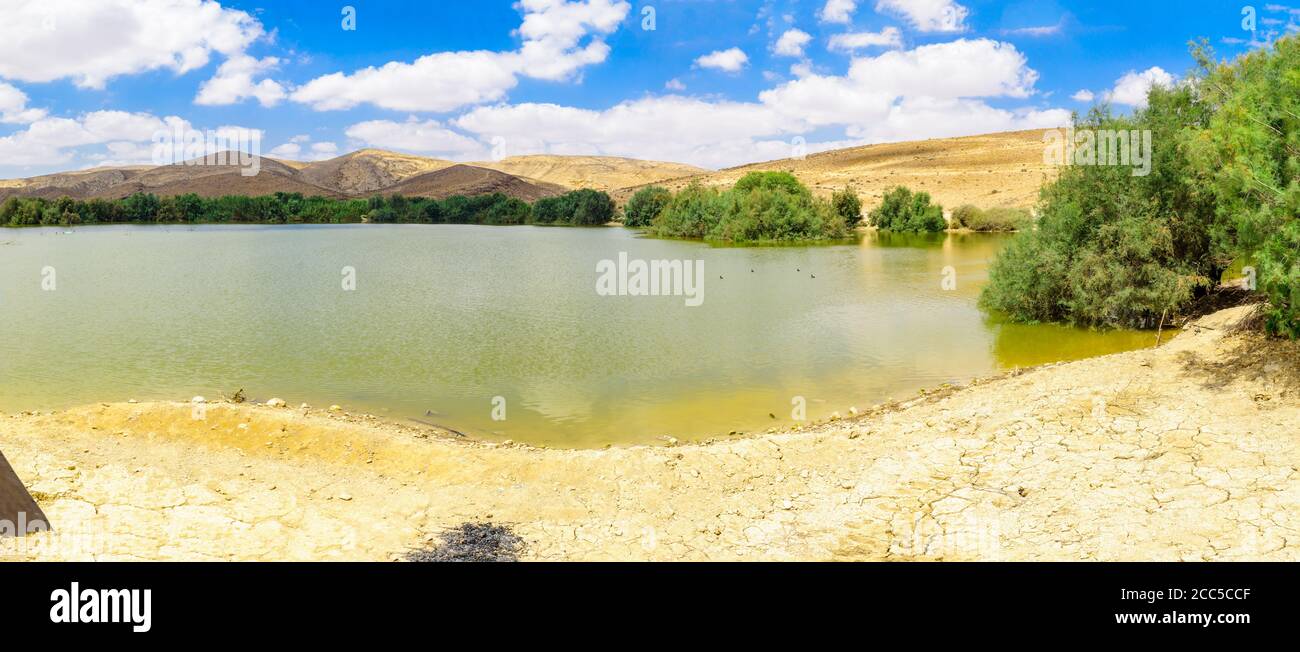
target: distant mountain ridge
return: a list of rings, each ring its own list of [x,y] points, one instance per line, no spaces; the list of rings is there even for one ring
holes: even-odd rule
[[[201,163],[158,166],[109,167],[44,175],[23,179],[0,180],[0,200],[12,196],[54,199],[63,196],[84,200],[95,198],[118,199],[137,193],[171,196],[192,193],[205,197],[232,195],[259,196],[280,192],[339,198],[353,198],[395,194],[442,199],[457,194],[470,196],[498,192],[530,202],[583,187],[611,191],[626,185],[659,181],[706,170],[679,164],[606,157],[524,156],[483,163],[461,164],[450,161],[372,149],[364,149],[328,160],[311,162],[284,161],[262,156],[257,175],[244,176],[243,169],[213,154]]]
[[[982,208],[1034,206],[1043,183],[1056,177],[1057,170],[1044,161],[1043,130],[1036,130],[861,146],[713,171],[682,164],[613,157],[534,155],[467,164],[367,148],[325,161],[307,162],[285,161],[262,157],[260,174],[244,178],[237,167],[214,165],[101,168],[0,181],[0,201],[9,196],[94,198],[121,198],[140,191],[166,196],[192,192],[207,197],[226,195],[264,195],[282,191],[345,199],[399,193],[415,197],[443,198],[455,194],[473,195],[500,192],[529,202],[581,187],[607,191],[622,205],[640,188],[659,184],[677,192],[694,181],[711,186],[730,186],[748,172],[760,170],[790,171],[821,197],[848,186],[858,193],[868,207],[875,206],[887,188],[900,185],[928,192],[948,209],[970,203]]]

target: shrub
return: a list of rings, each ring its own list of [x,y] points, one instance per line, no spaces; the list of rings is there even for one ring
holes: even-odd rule
[[[703,239],[738,243],[761,242],[790,242],[844,238],[848,236],[847,221],[836,213],[830,202],[814,198],[811,192],[791,175],[783,172],[754,172],[745,176],[732,188],[724,192],[694,183],[676,195],[653,223],[652,232],[658,236]]]
[[[1217,108],[1203,130],[1189,135],[1187,148],[1218,207],[1212,237],[1217,253],[1225,260],[1249,261],[1256,269],[1258,288],[1268,299],[1266,322],[1270,332],[1300,339],[1300,71],[1300,38],[1293,35],[1277,40],[1273,46],[1247,54],[1230,63],[1218,64],[1205,46],[1193,50],[1202,71],[1197,87],[1204,90],[1203,104]]]
[[[639,190],[629,201],[624,210],[624,225],[633,228],[648,228],[658,216],[672,200],[672,193],[663,187],[657,186],[651,186]]]
[[[890,189],[885,193],[881,206],[871,212],[870,218],[873,225],[882,230],[909,232],[940,232],[947,228],[942,207],[936,204],[931,204],[931,199],[928,193],[922,192],[913,193],[910,189],[901,186]]]
[[[702,239],[707,237],[721,221],[723,215],[727,212],[726,201],[716,188],[705,187],[696,182],[679,192],[653,223],[654,234],[669,237]]]
[[[843,190],[834,193],[831,201],[834,212],[842,219],[848,228],[857,227],[862,221],[862,204],[859,196],[846,186]]]
[[[964,228],[980,232],[1011,232],[1027,229],[1033,225],[1033,219],[1031,213],[1027,210],[1011,208],[995,208],[985,211],[971,205],[963,205],[953,211],[952,226],[960,228]]]
[[[571,208],[570,217],[568,223],[577,226],[599,226],[614,221],[616,214],[616,206],[612,199],[607,193],[590,189],[582,189],[568,193],[564,197]]]
[[[1115,118],[1102,106],[1077,123],[1077,129],[1112,130],[1151,129],[1153,142],[1152,175],[1134,176],[1132,168],[1121,166],[1068,166],[1041,193],[1038,229],[1022,233],[994,262],[980,304],[1021,321],[1064,321],[1085,325],[1112,327],[1154,327],[1166,313],[1174,314],[1217,277],[1218,264],[1211,255],[1209,235],[1214,213],[1212,199],[1198,188],[1198,176],[1178,149],[1187,129],[1196,129],[1207,116],[1188,87],[1171,90],[1152,89],[1148,107],[1131,118]]]

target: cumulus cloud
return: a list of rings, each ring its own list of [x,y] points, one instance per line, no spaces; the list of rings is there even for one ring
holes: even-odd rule
[[[675,96],[641,98],[603,110],[581,109],[550,104],[499,105],[480,107],[451,122],[450,127],[476,136],[481,142],[503,141],[510,153],[598,154],[679,161],[712,168],[793,156],[795,140],[822,129],[842,127],[846,138],[799,145],[811,152],[866,143],[1014,130],[1059,127],[1069,123],[1070,113],[1062,109],[999,109],[986,104],[986,98],[1025,98],[1032,95],[1037,76],[1022,54],[1009,44],[982,39],[926,46],[912,50],[855,59],[846,76],[808,74],[760,94],[758,102],[727,102]]]
[[[694,62],[696,66],[728,72],[736,72],[742,69],[747,65],[749,60],[747,54],[738,47],[734,47],[729,49],[716,51],[698,58]]]
[[[86,113],[75,118],[47,117],[34,121],[24,129],[0,138],[0,162],[7,166],[43,166],[67,164],[79,156],[98,165],[131,165],[152,163],[153,142],[156,135],[163,133],[189,132],[194,129],[189,122],[177,116],[160,117],[147,113],[106,110]],[[261,131],[223,125],[214,131],[229,136],[237,131],[261,135]],[[102,150],[86,151],[84,147],[104,146]]]
[[[917,30],[923,32],[961,32],[966,30],[965,20],[969,15],[969,9],[951,0],[878,0],[875,6],[877,12],[893,14],[904,18]]]
[[[1114,88],[1105,94],[1106,99],[1112,103],[1136,107],[1145,107],[1147,103],[1147,94],[1152,87],[1172,88],[1176,79],[1169,73],[1159,67],[1153,67],[1141,72],[1131,71],[1126,74],[1116,81]]]
[[[233,56],[219,67],[215,77],[207,81],[201,87],[194,103],[201,105],[227,105],[237,103],[249,98],[255,98],[263,107],[274,107],[286,97],[286,91],[282,85],[270,79],[254,81],[254,77],[276,68],[280,62],[276,57],[267,57],[259,60],[251,56],[241,54]]]
[[[788,57],[803,57],[805,48],[812,38],[810,34],[798,29],[790,29],[783,33],[776,43],[773,50],[776,55]]]
[[[353,125],[346,130],[347,137],[366,145],[388,149],[458,157],[481,156],[486,150],[482,143],[449,129],[440,122],[432,120],[421,121],[412,117],[403,123],[386,120],[373,120]]]
[[[479,107],[454,122],[458,128],[476,134],[483,140],[502,142],[511,155],[534,153],[569,154],[595,154],[678,161],[711,167],[719,167],[757,159],[765,153],[777,154],[768,158],[783,158],[791,155],[789,139],[802,127],[760,104],[737,102],[715,102],[677,96],[665,96],[626,101],[606,110],[591,110],[548,104],[528,104]]]
[[[213,53],[229,56],[241,54],[264,33],[261,24],[246,12],[224,8],[214,0],[42,0],[7,4],[0,25],[0,78],[30,82],[47,82],[66,78],[83,88],[101,89],[114,77],[162,69],[181,74],[207,66]]]
[[[1072,99],[1079,102],[1089,103],[1095,100],[1095,95],[1092,91],[1085,89],[1081,89],[1071,96]]]
[[[608,57],[609,48],[602,37],[616,30],[631,8],[625,0],[522,0],[523,22],[518,31],[523,43],[516,52],[462,51],[434,53],[409,62],[390,62],[378,67],[368,67],[349,74],[338,72],[309,81],[290,95],[295,102],[307,104],[318,110],[341,110],[367,103],[393,110],[447,112],[458,108],[500,100],[516,86],[520,76],[553,81],[570,80],[583,67],[602,62]]]
[[[43,118],[47,114],[46,110],[29,108],[28,104],[29,98],[24,92],[9,84],[0,81],[0,122],[7,123],[27,124]]]
[[[902,47],[901,31],[893,27],[888,27],[879,32],[860,32],[839,34],[832,36],[829,42],[829,49],[833,51],[852,52],[873,47]]]
[[[1026,58],[1011,44],[984,39],[970,40],[963,39],[952,42],[928,45],[905,51],[892,51],[877,56],[854,59],[846,76],[826,76],[812,75],[785,84],[759,95],[764,103],[781,108],[791,116],[805,115],[816,124],[853,123],[864,113],[863,107],[889,103],[899,97],[924,97],[948,99],[994,97],[1026,98],[1032,93],[1039,74],[1029,67]]]
[[[856,0],[828,0],[818,14],[820,20],[827,23],[846,24],[850,23],[857,6]]]
[[[317,142],[313,143],[311,137],[306,135],[300,135],[290,138],[288,142],[275,147],[266,154],[270,157],[302,161],[315,161],[331,159],[337,156],[339,151],[338,145],[333,142]]]

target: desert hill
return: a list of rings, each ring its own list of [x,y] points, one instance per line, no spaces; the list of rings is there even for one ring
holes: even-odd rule
[[[454,162],[373,149],[364,149],[329,160],[300,164],[299,175],[309,183],[349,194],[367,194],[382,190],[413,177],[454,166]]]
[[[658,184],[677,191],[696,181],[707,185],[729,186],[751,170],[778,170],[792,172],[822,197],[850,185],[869,207],[876,205],[886,189],[899,184],[928,192],[948,208],[968,203],[987,208],[1003,206],[1030,207],[1036,202],[1040,186],[1056,172],[1043,161],[1043,131],[1034,130],[866,146],[813,154],[803,159],[787,159],[746,165],[714,172],[681,164],[610,157],[540,155],[513,157],[494,162],[466,164],[373,149],[360,150],[334,159],[315,162],[281,161],[263,157],[260,175],[244,178],[237,167],[213,165],[103,168],[0,181],[0,199],[13,195],[55,198],[65,195],[78,199],[124,197],[139,191],[166,196],[193,192],[207,197],[231,194],[256,195],[286,192],[335,197],[360,197],[393,193],[429,197],[500,192],[529,201],[577,188],[607,190],[622,204],[641,187]]]
[[[446,168],[413,177],[384,189],[384,194],[400,194],[412,197],[426,197],[441,199],[455,195],[473,196],[495,193],[500,193],[530,202],[546,197],[563,194],[568,188],[554,184],[531,182],[503,172],[469,165],[454,165]]]
[[[654,183],[676,178],[708,173],[705,169],[683,164],[613,157],[583,156],[530,155],[505,158],[499,161],[475,163],[471,165],[496,170],[527,179],[564,186],[573,189],[587,188],[609,192],[628,187]]]
[[[660,185],[676,191],[695,181],[712,186],[729,186],[750,171],[789,171],[820,195],[826,196],[848,185],[861,195],[867,207],[876,205],[887,188],[900,185],[927,192],[947,208],[969,203],[983,208],[1000,207],[1032,207],[1045,180],[1055,177],[1055,170],[1044,162],[1043,129],[964,137],[874,145],[837,150],[810,155],[803,159],[788,159],[753,164],[651,184],[642,184],[617,191],[614,198],[622,204],[643,185]]]
[[[11,196],[53,198],[66,196],[82,200],[94,198],[119,199],[139,192],[170,196],[192,193],[205,197],[232,195],[257,196],[280,192],[341,198],[400,193],[410,196],[443,198],[457,194],[473,195],[499,192],[528,201],[565,192],[565,187],[523,179],[501,172],[443,161],[373,150],[363,150],[328,161],[303,163],[260,157],[258,174],[245,176],[244,169],[219,154],[209,155],[199,164],[186,163],[154,167],[104,168],[0,182],[0,200]]]

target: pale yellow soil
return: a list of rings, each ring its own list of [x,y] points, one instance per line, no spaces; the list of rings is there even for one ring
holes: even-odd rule
[[[695,180],[707,186],[730,187],[747,173],[754,171],[789,171],[821,197],[829,197],[834,191],[849,187],[859,194],[868,210],[880,204],[884,192],[895,185],[929,193],[948,210],[967,203],[982,208],[1006,207],[1031,208],[1037,203],[1039,190],[1046,181],[1054,179],[1058,170],[1044,162],[1044,129],[954,138],[885,144],[843,149],[809,155],[802,159],[788,159],[750,165],[665,181],[657,183],[677,192]],[[613,193],[616,200],[624,204],[639,187],[629,187]]]
[[[587,188],[604,191],[658,182],[708,172],[700,168],[683,164],[613,157],[583,156],[532,155],[505,158],[499,161],[474,163],[470,165],[496,170],[531,180],[556,184],[573,189]]]
[[[508,524],[526,541],[524,559],[653,560],[999,559],[1020,560],[1300,560],[1300,365],[1297,346],[1227,329],[1250,309],[1238,308],[1206,318],[1160,348],[1029,370],[871,412],[857,419],[704,445],[568,451],[472,443],[363,418],[281,408],[213,404],[197,416],[189,404],[96,405],[53,415],[0,417],[0,447],[46,510],[58,533],[0,542],[0,555],[18,559],[389,560],[423,545],[443,529],[471,520]]]

